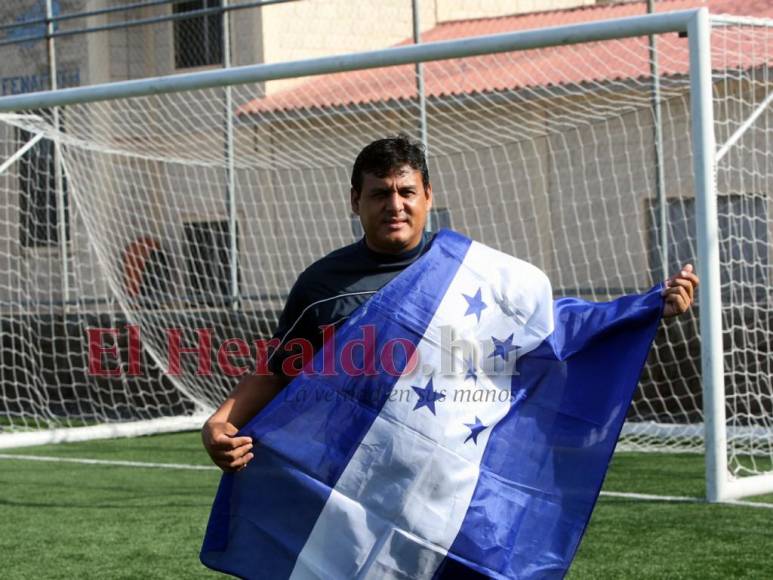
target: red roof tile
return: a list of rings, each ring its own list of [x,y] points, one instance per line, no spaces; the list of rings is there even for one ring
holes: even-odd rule
[[[428,98],[532,87],[650,76],[646,38],[628,38],[611,44],[602,42],[546,48],[499,55],[488,55],[460,60],[428,62],[424,65],[425,89]],[[236,109],[239,115],[317,107],[331,107],[417,98],[413,64],[394,67],[332,74],[316,77],[298,86],[267,97],[255,99]],[[630,2],[494,18],[456,21],[441,24],[421,35],[424,43],[465,37],[550,27],[646,14],[646,2]],[[773,0],[662,0],[655,5],[658,12],[708,7],[712,14],[728,14],[773,18]],[[659,45],[660,72],[664,75],[686,74],[687,39],[673,36]],[[752,61],[752,53],[737,36],[733,36],[732,63],[722,62],[723,66],[748,66],[761,63]]]

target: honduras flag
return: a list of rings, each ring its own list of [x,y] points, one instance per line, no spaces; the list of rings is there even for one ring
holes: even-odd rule
[[[242,577],[274,579],[425,578],[560,578],[567,572],[592,511],[628,407],[661,316],[663,301],[658,288],[640,296],[627,296],[606,304],[573,299],[553,300],[548,278],[535,267],[447,230],[438,233],[428,251],[361,306],[335,334],[338,355],[349,341],[361,340],[366,324],[375,331],[376,373],[356,374],[336,355],[334,372],[299,375],[241,431],[254,440],[254,459],[240,472],[222,476],[200,557],[206,566]],[[319,350],[312,365],[319,370],[328,353]],[[361,365],[368,366],[360,348]]]

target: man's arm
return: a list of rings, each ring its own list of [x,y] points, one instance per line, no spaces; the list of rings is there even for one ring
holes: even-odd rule
[[[228,397],[205,423],[202,429],[202,441],[213,462],[225,471],[239,471],[253,458],[251,451],[253,444],[250,437],[235,437],[239,430],[253,417],[266,406],[289,381],[281,371],[283,357],[285,353],[279,347],[283,341],[287,339],[291,331],[296,328],[307,303],[304,290],[304,275],[301,274],[291,290],[279,319],[274,338],[278,339],[278,343],[267,362],[269,374],[245,375],[231,392]]]
[[[213,462],[225,471],[237,471],[245,466],[253,457],[251,451],[253,444],[250,437],[235,437],[237,431],[270,402],[287,383],[287,379],[283,375],[271,374],[269,375],[247,375],[237,384],[228,397],[205,423],[202,429],[202,441]]]

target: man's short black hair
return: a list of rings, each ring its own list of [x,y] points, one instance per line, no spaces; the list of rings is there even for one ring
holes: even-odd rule
[[[423,145],[412,140],[406,135],[400,134],[394,137],[376,140],[363,148],[356,158],[352,171],[351,180],[351,186],[357,193],[361,191],[365,172],[381,178],[388,176],[392,171],[401,167],[406,164],[421,173],[424,189],[429,185],[429,174]]]

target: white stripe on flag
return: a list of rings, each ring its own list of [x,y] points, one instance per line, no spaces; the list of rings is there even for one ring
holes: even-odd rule
[[[479,477],[479,467],[492,427],[509,411],[511,379],[516,357],[536,348],[552,330],[552,296],[548,279],[534,266],[473,242],[419,345],[420,365],[412,375],[399,377],[392,393],[340,477],[297,560],[291,578],[415,578],[431,576],[446,555],[461,526]],[[441,327],[453,327],[455,336],[478,344],[476,380],[467,374],[461,349],[455,349],[456,374],[441,374]],[[433,390],[446,396],[434,402],[434,415],[428,404],[415,409],[419,397],[413,387],[424,389],[428,400],[430,376]],[[507,363],[499,356],[489,356],[497,349],[492,337],[504,342],[510,335],[518,350],[509,354]],[[500,361],[500,372],[493,372],[491,362]],[[427,367],[437,371],[431,376],[420,372]],[[477,443],[470,437],[476,432]]]

